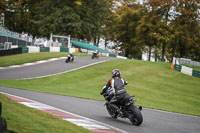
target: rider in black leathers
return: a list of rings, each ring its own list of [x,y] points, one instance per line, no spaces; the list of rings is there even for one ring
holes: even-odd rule
[[[128,82],[122,78],[121,79],[121,74],[119,69],[114,69],[112,72],[112,78],[108,80],[107,84],[106,85],[102,90],[101,95],[105,93],[108,88],[112,88],[113,96],[113,97],[110,102],[116,104],[124,105],[130,97],[130,96],[127,92],[124,86],[128,84]]]

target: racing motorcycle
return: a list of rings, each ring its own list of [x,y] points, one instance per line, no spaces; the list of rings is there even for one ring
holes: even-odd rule
[[[98,59],[99,57],[98,53],[94,52],[93,53],[91,58],[94,59],[94,58]]]
[[[111,117],[117,119],[117,117],[124,118],[128,118],[132,124],[137,126],[141,125],[143,121],[143,117],[141,112],[142,108],[141,106],[137,107],[136,105],[135,107],[134,100],[134,96],[126,97],[128,98],[124,99],[126,101],[124,105],[120,105],[112,102],[112,100],[111,100],[114,95],[111,88],[110,88],[103,94],[101,94],[105,97],[104,98],[106,101],[105,105],[108,112]]]
[[[65,62],[68,63],[69,62],[73,62],[74,61],[74,57],[69,55],[68,56]]]

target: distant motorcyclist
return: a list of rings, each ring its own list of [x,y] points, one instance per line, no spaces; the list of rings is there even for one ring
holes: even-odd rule
[[[92,59],[97,58],[97,60],[99,56],[99,52],[100,51],[96,50],[93,52]]]
[[[102,95],[110,88],[112,89],[113,97],[110,102],[111,102],[117,105],[117,104],[124,105],[130,97],[130,96],[127,92],[124,86],[128,84],[128,82],[121,77],[121,74],[119,69],[114,69],[112,72],[112,78],[108,80],[107,84],[106,85],[102,90],[100,94]]]
[[[66,60],[66,64],[68,62],[73,62],[74,61],[74,57],[72,53],[69,53]]]

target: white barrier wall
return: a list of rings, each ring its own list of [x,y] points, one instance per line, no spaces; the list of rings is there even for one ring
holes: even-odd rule
[[[12,45],[11,48],[18,48],[18,45]]]
[[[181,72],[189,75],[192,76],[192,71],[193,69],[188,67],[182,66],[181,71]]]
[[[81,47],[81,52],[86,53],[89,51],[86,49],[82,49]]]
[[[60,52],[60,47],[50,47],[50,52]]]
[[[88,54],[93,54],[94,51],[88,50]]]
[[[122,59],[127,59],[127,57],[119,56],[116,57]]]
[[[69,52],[72,53],[78,53],[79,51],[79,49],[77,48],[69,48]]]
[[[69,52],[71,53],[75,53],[75,48],[69,48]]]
[[[33,53],[40,52],[40,47],[30,46],[28,46],[28,53]]]
[[[107,56],[108,58],[109,54],[107,53],[101,53],[102,56]]]

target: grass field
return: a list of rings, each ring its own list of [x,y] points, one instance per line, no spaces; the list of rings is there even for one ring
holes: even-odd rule
[[[2,116],[7,122],[7,126],[8,130],[11,130],[20,133],[67,133],[65,132],[72,133],[90,133],[91,131],[84,129],[71,123],[60,119],[38,110],[27,107],[21,104],[15,102],[11,100],[5,96],[1,94],[0,95],[0,100],[2,103],[3,110],[2,111]]]

